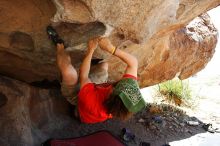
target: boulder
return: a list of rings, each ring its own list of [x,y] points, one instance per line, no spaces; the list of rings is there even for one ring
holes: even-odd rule
[[[96,0],[83,0],[79,1],[61,0],[54,0],[57,10],[56,14],[53,20],[57,22],[61,21],[75,23],[85,23],[97,21],[102,22],[103,24],[112,26],[118,33],[123,35],[127,38],[136,42],[145,42],[151,38],[156,34],[165,33],[181,28],[197,16],[205,12],[210,9],[219,5],[219,0],[212,0],[211,2],[207,0],[202,1],[182,0],[184,1],[168,0],[156,0],[152,1],[140,0],[125,0],[121,1],[115,0],[108,1]]]
[[[53,81],[59,79],[59,72],[56,66],[56,51],[55,47],[48,38],[45,29],[47,25],[52,24],[57,30],[68,46],[67,51],[70,52],[73,65],[78,70],[85,54],[87,41],[95,36],[108,35],[109,37],[116,46],[132,54],[138,58],[139,63],[138,76],[141,87],[149,86],[170,79],[177,76],[183,79],[187,78],[204,68],[213,55],[215,46],[217,41],[217,31],[210,21],[207,15],[200,15],[206,11],[219,5],[219,0],[207,1],[209,0],[197,1],[188,1],[190,0],[178,1],[163,0],[149,1],[140,0],[134,1],[130,0],[120,1],[76,0],[53,0],[55,1],[45,0],[34,1],[28,0],[9,0],[1,0],[0,5],[1,12],[0,19],[0,73],[13,78],[30,83],[44,81],[44,80]],[[109,63],[109,80],[116,80],[120,78],[124,72],[125,66],[120,60],[97,48],[93,58],[102,58]],[[199,17],[191,23],[188,23],[199,15]]]
[[[39,145],[43,142],[50,138],[56,130],[61,129],[70,123],[75,124],[70,115],[68,102],[61,96],[59,90],[55,89],[43,89],[32,87],[25,83],[8,78],[0,76],[0,130],[1,128],[0,136],[0,140],[1,146],[13,145],[20,146],[28,146]]]

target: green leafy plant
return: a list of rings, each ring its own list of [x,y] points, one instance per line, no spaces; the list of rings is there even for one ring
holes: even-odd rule
[[[179,106],[181,105],[186,101],[190,99],[191,99],[191,90],[189,86],[189,82],[188,81],[184,81],[177,79],[173,79],[160,84],[158,84],[158,88],[159,94],[161,94],[167,100],[170,102],[174,102],[175,104]]]

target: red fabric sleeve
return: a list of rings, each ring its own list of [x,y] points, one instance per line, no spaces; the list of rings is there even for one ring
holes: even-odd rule
[[[129,74],[125,74],[124,73],[123,78],[131,78],[135,80],[137,80],[137,77],[134,76]]]

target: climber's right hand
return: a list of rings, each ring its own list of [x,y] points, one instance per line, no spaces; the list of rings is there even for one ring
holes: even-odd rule
[[[97,47],[98,43],[98,39],[96,38],[92,39],[90,39],[88,43],[88,51],[90,52],[94,52],[94,51]]]

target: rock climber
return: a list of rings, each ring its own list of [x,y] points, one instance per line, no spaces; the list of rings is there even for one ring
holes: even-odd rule
[[[109,39],[105,37],[101,37],[89,40],[88,45],[87,51],[85,56],[80,67],[79,76],[79,81],[80,89],[77,91],[78,77],[76,70],[71,63],[71,59],[69,53],[65,49],[64,45],[64,41],[60,38],[56,31],[52,26],[47,26],[47,32],[49,37],[56,46],[57,50],[57,64],[62,77],[61,88],[62,95],[67,98],[68,101],[76,107],[81,122],[88,123],[93,123],[102,122],[108,119],[113,118],[118,118],[122,120],[126,120],[134,113],[139,111],[145,107],[145,102],[141,94],[137,81],[137,73],[138,63],[136,58],[128,53],[117,48],[111,43]],[[119,58],[128,65],[127,66],[125,73],[121,79],[115,83],[106,83],[108,76],[108,65],[105,61],[97,65],[97,68],[92,71],[91,62],[93,54],[98,45],[99,45],[102,50],[106,51]],[[95,71],[100,70],[98,77],[100,82],[100,79],[102,83],[98,83],[94,81],[93,76],[95,76]],[[78,91],[78,96],[73,96],[76,95]]]

